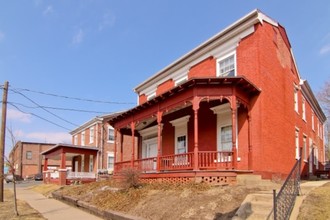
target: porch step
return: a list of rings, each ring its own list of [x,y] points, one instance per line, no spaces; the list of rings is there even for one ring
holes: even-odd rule
[[[241,220],[245,219],[256,220],[261,220],[268,219],[268,218],[271,214],[273,207],[273,196],[271,192],[267,192],[263,193],[249,194],[245,199],[238,210],[237,211],[235,215],[232,219],[235,220]]]
[[[236,179],[238,185],[243,185],[247,187],[248,188],[259,188],[263,190],[267,190],[278,189],[282,186],[281,185],[280,183],[276,183],[270,180],[266,180],[261,178],[261,175],[249,174],[240,174],[242,175],[237,175]]]

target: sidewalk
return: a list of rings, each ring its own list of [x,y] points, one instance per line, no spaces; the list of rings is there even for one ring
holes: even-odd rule
[[[46,218],[49,220],[59,220],[57,219],[66,220],[78,219],[81,220],[98,220],[102,219],[98,217],[81,210],[73,207],[61,202],[54,199],[49,199],[42,195],[27,188],[17,188],[17,195],[18,199],[26,201],[31,207],[35,209]]]
[[[305,182],[300,185],[301,187],[301,191],[302,195],[298,196],[296,199],[296,201],[293,209],[291,213],[290,220],[296,220],[298,216],[300,207],[301,206],[303,201],[306,197],[312,190],[325,184],[326,183],[330,182],[329,180],[322,180],[318,181],[311,181]]]

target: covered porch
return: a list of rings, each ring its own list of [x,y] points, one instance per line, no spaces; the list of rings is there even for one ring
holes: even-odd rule
[[[79,182],[83,183],[96,181],[97,160],[97,156],[98,148],[94,147],[78,146],[66,144],[57,144],[52,148],[48,150],[41,153],[44,157],[43,180],[45,184],[50,183],[62,185],[67,185],[75,182]],[[60,160],[60,166],[58,170],[48,169],[48,159]],[[67,161],[71,162],[71,166],[67,167]]]
[[[227,173],[231,176],[238,171],[245,172],[252,171],[251,116],[251,108],[260,91],[257,87],[243,77],[230,77],[226,78],[200,78],[192,79],[150,100],[108,121],[115,129],[115,174],[125,169],[134,168],[142,173],[141,177],[150,178],[164,177],[179,178],[193,174],[197,176],[222,176]],[[131,150],[124,147],[124,135],[131,135]],[[128,151],[131,155],[130,160],[123,160],[124,151]]]

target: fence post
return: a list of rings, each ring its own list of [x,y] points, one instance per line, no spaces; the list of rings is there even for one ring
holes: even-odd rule
[[[274,211],[273,209],[274,216],[274,220],[278,219],[277,218],[277,211],[276,196],[276,189],[273,189],[273,203]]]

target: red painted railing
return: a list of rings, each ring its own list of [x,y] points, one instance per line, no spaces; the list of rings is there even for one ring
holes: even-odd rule
[[[185,154],[181,154],[162,156],[160,158],[160,170],[188,170],[193,168],[193,153],[183,153]]]
[[[156,172],[157,168],[157,157],[151,157],[153,158],[149,158],[139,159],[134,161],[134,168],[138,169],[139,171],[146,172]]]
[[[223,152],[205,151],[202,151],[198,152],[198,167],[201,169],[215,169],[219,170],[224,169],[232,169],[232,158],[233,152]]]
[[[233,168],[232,158],[233,152],[204,151],[200,151],[198,154],[198,168],[205,170],[227,170]],[[193,170],[194,161],[194,155],[193,151],[188,153],[171,155],[160,156],[159,165],[160,172],[161,171],[189,170]],[[146,158],[142,159],[134,160],[134,168],[142,172],[157,172],[157,157],[153,157],[151,158]],[[124,169],[131,168],[131,161],[115,162],[116,170],[120,171]]]

